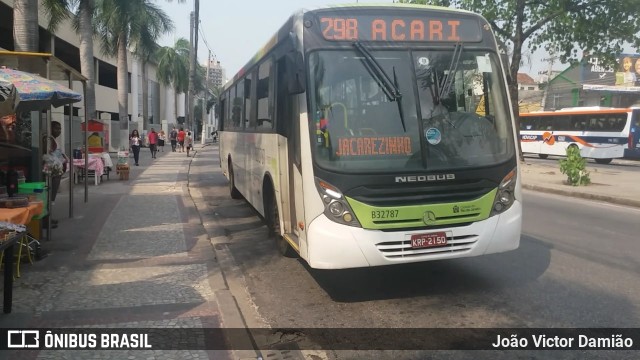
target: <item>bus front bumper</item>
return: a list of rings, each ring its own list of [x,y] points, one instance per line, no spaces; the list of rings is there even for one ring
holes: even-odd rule
[[[466,226],[406,231],[388,231],[370,230],[342,225],[329,220],[324,214],[315,219],[309,226],[307,235],[308,255],[307,261],[312,268],[325,269],[338,269],[389,265],[477,256],[508,251],[517,249],[520,241],[522,217],[522,202],[516,201],[507,212]],[[417,249],[411,249],[411,235],[424,234],[445,231],[447,238],[447,245],[443,246]]]

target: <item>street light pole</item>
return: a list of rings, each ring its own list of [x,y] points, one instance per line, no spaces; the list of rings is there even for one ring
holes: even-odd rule
[[[211,62],[211,50],[209,50],[208,56],[206,73],[205,82],[205,87],[203,103],[202,110],[202,123],[201,140],[201,144],[205,144],[206,126],[207,122],[208,124],[208,120],[206,117],[206,110],[209,87],[210,66]]]

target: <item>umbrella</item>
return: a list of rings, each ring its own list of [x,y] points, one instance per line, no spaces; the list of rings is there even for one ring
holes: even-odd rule
[[[20,112],[42,110],[52,106],[57,107],[81,101],[83,96],[58,83],[33,74],[3,67],[0,67],[0,82],[12,84],[16,90],[17,105],[14,109],[15,112]]]
[[[14,113],[17,103],[17,98],[15,86],[9,82],[5,82],[0,80],[0,117],[6,116]]]

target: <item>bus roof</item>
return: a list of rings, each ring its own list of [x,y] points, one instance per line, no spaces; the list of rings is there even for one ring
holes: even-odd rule
[[[334,8],[356,7],[379,8],[404,8],[436,10],[441,10],[455,13],[474,14],[479,15],[467,10],[443,7],[442,6],[426,5],[415,4],[399,3],[355,3],[357,4],[349,3],[344,4],[339,4],[329,5],[322,7],[312,8],[308,10],[303,10],[304,12],[311,11],[322,10]]]
[[[398,9],[431,10],[470,15],[474,15],[484,19],[482,15],[466,10],[429,5],[392,3],[352,3],[348,4],[337,4],[305,9],[301,9],[292,14],[276,33],[268,40],[266,44],[257,51],[254,55],[228,82],[223,85],[223,91],[227,90],[231,85],[245,74],[246,70],[251,68],[255,64],[284,38],[288,36],[296,19],[302,18],[305,13],[335,9],[359,8],[360,9]]]

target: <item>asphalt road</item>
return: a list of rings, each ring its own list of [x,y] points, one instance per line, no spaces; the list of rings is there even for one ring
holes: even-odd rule
[[[379,268],[332,271],[319,271],[308,268],[303,261],[279,257],[269,240],[262,237],[232,244],[230,248],[247,281],[247,288],[260,314],[272,327],[327,328],[361,327],[368,328],[459,327],[525,327],[529,328],[566,327],[639,327],[640,284],[638,280],[640,246],[638,221],[640,210],[528,192],[525,198],[523,234],[520,248],[512,252],[468,259]],[[428,356],[429,353],[403,352],[376,354],[385,358],[409,358]],[[464,359],[469,355],[462,352],[448,352],[446,358]],[[357,358],[364,354],[336,352],[337,358]],[[516,352],[505,358],[523,356],[537,358],[532,352]],[[572,358],[576,353],[555,353],[554,358]],[[580,358],[605,356],[601,353],[582,354]],[[612,358],[610,353],[604,358]]]
[[[224,233],[229,239],[227,246],[243,277],[253,314],[258,314],[259,321],[275,328],[541,328],[640,327],[640,285],[638,281],[640,245],[639,209],[525,191],[523,232],[520,248],[511,252],[473,258],[376,268],[324,271],[311,269],[301,260],[281,257],[267,236],[266,229],[254,211],[243,200],[229,200],[224,177],[215,173],[215,186],[208,190]],[[330,352],[329,357],[344,359],[358,358],[457,359],[637,359],[634,352],[585,351],[500,351],[469,352],[457,351],[419,352]],[[296,341],[303,347],[313,340],[299,333],[283,337],[284,341]]]

